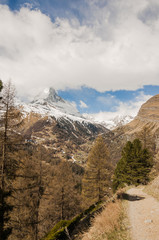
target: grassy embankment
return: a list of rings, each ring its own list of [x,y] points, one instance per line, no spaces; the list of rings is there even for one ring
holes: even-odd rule
[[[83,240],[130,240],[128,228],[127,228],[129,224],[125,213],[126,201],[116,200],[115,202],[111,202],[106,206],[104,210],[93,219],[92,224],[88,232],[84,233],[82,238],[80,239]]]
[[[102,204],[92,206],[88,209],[70,221],[62,221],[57,224],[47,235],[43,240],[60,240],[69,239],[84,240],[130,240],[129,236],[129,232],[127,228],[129,224],[128,224],[125,212],[126,204],[126,202],[121,200],[117,200],[117,198],[116,197],[114,201],[110,200],[110,201],[106,203],[105,207],[102,206],[100,205]],[[82,234],[77,234],[75,238],[75,236],[68,236],[74,231],[81,221],[82,221],[86,218],[87,219],[90,214],[93,216],[90,228],[89,227],[88,231]],[[98,209],[101,209],[101,206],[103,211],[99,213]],[[66,235],[68,231],[69,235]]]

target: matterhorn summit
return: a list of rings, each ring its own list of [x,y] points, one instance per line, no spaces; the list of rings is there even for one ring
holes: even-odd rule
[[[17,105],[22,105],[24,115],[31,113],[36,113],[40,115],[41,115],[41,117],[47,116],[54,117],[56,120],[61,119],[69,120],[75,122],[73,121],[89,124],[87,123],[102,125],[108,129],[114,129],[117,127],[125,125],[133,119],[131,116],[118,116],[114,118],[104,119],[99,119],[95,116],[90,114],[82,114],[77,110],[76,105],[76,104],[63,99],[58,94],[56,90],[52,87],[48,88],[46,88],[34,97],[34,100],[27,104],[28,103],[19,103],[17,100]]]
[[[36,96],[32,102],[32,103],[45,104],[50,103],[48,104],[53,104],[57,103],[62,102],[64,103],[65,101],[59,96],[58,95],[55,89],[51,87],[52,88],[45,88],[44,91],[43,91]]]
[[[70,102],[63,99],[59,96],[58,95],[55,89],[51,87],[52,88],[46,88],[36,96],[32,102],[28,104],[23,104],[24,111],[27,112],[34,112],[39,114],[42,115],[54,116],[55,118],[64,117],[76,117],[81,118],[82,116],[77,109],[75,104]]]

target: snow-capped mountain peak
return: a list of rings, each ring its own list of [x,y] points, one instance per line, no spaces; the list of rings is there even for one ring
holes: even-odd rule
[[[66,102],[59,96],[58,95],[55,89],[51,87],[52,88],[46,88],[40,93],[36,96],[32,102],[33,103],[45,104],[48,103],[52,104],[60,102],[64,102],[62,103]]]
[[[59,96],[58,95],[55,89],[51,87],[52,88],[45,88],[42,92],[37,95],[31,103],[27,104],[22,104],[25,112],[34,112],[38,113],[42,115],[48,115],[53,116],[57,118],[66,116],[67,118],[69,114],[69,116],[82,117],[82,116],[77,109],[75,104],[70,102],[63,99]]]
[[[28,113],[32,112],[37,113],[43,116],[51,116],[57,118],[55,119],[63,118],[67,119],[71,119],[71,121],[85,122],[89,122],[93,124],[98,124],[102,125],[108,129],[113,129],[120,126],[124,125],[133,120],[133,117],[129,116],[125,116],[119,115],[114,117],[106,116],[103,118],[99,118],[98,115],[94,114],[84,114],[82,115],[77,109],[75,104],[65,100],[59,96],[55,89],[51,87],[52,88],[46,88],[40,93],[36,96],[32,102],[28,104],[24,103],[20,104],[17,100],[17,105],[22,105],[23,107],[24,112]]]
[[[56,89],[50,88],[49,90],[49,94],[47,98],[46,99],[47,101],[51,103],[56,102],[64,102],[62,103],[66,102],[59,96],[58,95],[56,91],[54,90]]]

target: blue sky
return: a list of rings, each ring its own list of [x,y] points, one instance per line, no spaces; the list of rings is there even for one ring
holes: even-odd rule
[[[82,7],[83,8],[87,8],[88,6],[87,1],[83,0],[75,0],[77,1],[69,0],[27,0],[29,1],[21,0],[13,0],[5,1],[5,0],[1,3],[7,4],[10,8],[12,11],[18,10],[23,6],[30,4],[30,8],[33,9],[40,9],[43,13],[48,15],[51,17],[52,21],[54,21],[56,17],[65,18],[70,18],[73,16],[77,17],[79,20],[81,23],[84,17],[84,16],[80,10],[78,10]]]
[[[0,77],[4,82],[11,79],[16,86],[18,94],[22,99],[30,99],[44,88],[53,87],[58,91],[59,95],[65,99],[75,103],[79,111],[83,113],[94,114],[105,117],[111,113],[116,114],[129,114],[135,115],[142,103],[143,103],[152,96],[159,93],[159,30],[159,4],[158,0],[108,0],[27,0],[0,0]]]
[[[63,91],[58,91],[58,94],[63,98],[72,102],[75,102],[77,106],[79,111],[83,113],[96,113],[102,111],[110,111],[115,112],[117,108],[120,104],[122,102],[133,102],[136,98],[142,94],[149,96],[158,94],[159,92],[159,86],[157,86],[147,85],[140,89],[135,90],[133,91],[127,90],[109,91],[103,92],[99,92],[94,89],[83,87],[80,89],[70,89]],[[81,101],[87,105],[81,105],[80,101]]]

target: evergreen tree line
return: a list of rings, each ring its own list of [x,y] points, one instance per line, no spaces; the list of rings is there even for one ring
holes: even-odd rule
[[[142,147],[142,142],[138,139],[136,139],[132,142],[128,141],[122,151],[122,156],[117,165],[114,173],[113,186],[114,191],[126,185],[132,185],[147,184],[149,180],[149,174],[152,168],[153,164],[152,158],[149,150],[147,149]]]
[[[88,156],[86,166],[83,168],[67,161],[62,161],[54,156],[53,152],[41,146],[30,143],[26,143],[22,135],[18,133],[18,129],[23,126],[23,118],[21,112],[14,106],[15,90],[13,86],[10,82],[4,86],[2,95],[1,104],[0,134],[1,138],[0,143],[1,147],[0,154],[0,239],[17,240],[21,239],[26,240],[39,240],[60,220],[70,219],[84,209],[97,202],[102,201],[110,196],[111,192],[112,178],[114,172],[113,186],[114,190],[127,184],[146,184],[149,179],[149,174],[152,167],[152,162],[151,155],[147,148],[143,148],[140,140],[136,139],[132,142],[127,142],[122,152],[122,157],[118,163],[115,172],[110,160],[108,149],[102,136],[97,138]],[[2,89],[2,83],[0,80],[0,89]]]

